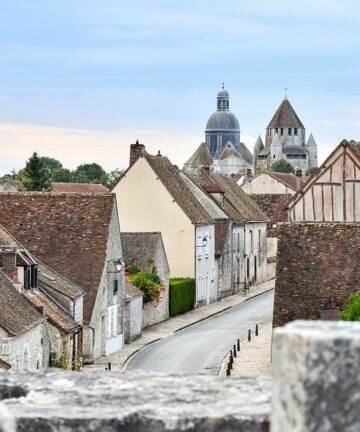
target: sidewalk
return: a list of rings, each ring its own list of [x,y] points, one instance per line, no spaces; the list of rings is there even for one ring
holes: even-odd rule
[[[251,341],[246,340],[241,342],[241,350],[237,352],[237,356],[234,360],[233,367],[231,371],[231,376],[243,376],[266,375],[272,375],[271,354],[272,330],[272,322],[259,329],[259,335],[255,336],[253,332]],[[227,355],[222,364],[218,375],[225,376],[226,374],[227,363],[229,362],[229,355]]]
[[[130,344],[126,344],[124,348],[108,356],[101,357],[94,364],[84,366],[83,372],[99,370],[104,370],[110,361],[112,366],[112,371],[121,372],[125,367],[127,362],[133,355],[141,350],[148,345],[156,341],[167,337],[187,327],[240,304],[250,299],[273,289],[275,284],[274,280],[273,280],[254,286],[250,287],[250,291],[248,295],[237,294],[226,298],[220,301],[191,311],[155,325],[144,330],[141,337]]]

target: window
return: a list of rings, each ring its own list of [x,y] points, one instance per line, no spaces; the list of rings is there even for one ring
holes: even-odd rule
[[[281,135],[285,134],[284,133],[284,129],[282,127],[280,130]]]
[[[274,156],[273,154],[273,158],[276,158],[275,154]]]
[[[201,301],[204,297],[203,289],[204,291],[203,282],[203,277],[204,276],[200,275],[198,277],[197,295],[198,302],[199,301]]]
[[[296,128],[294,128],[294,135],[297,135],[298,129]]]
[[[278,133],[278,128],[276,128],[275,131],[275,133]]]
[[[250,244],[251,252],[253,252],[253,245],[254,247],[253,242],[253,232],[254,231],[250,230]]]
[[[197,242],[196,246],[198,259],[201,259],[203,249],[203,245],[202,243],[203,237],[202,232],[198,232],[197,238]]]
[[[290,128],[288,128],[288,135],[292,135],[292,129]]]
[[[261,248],[261,230],[258,230],[258,249],[260,252]]]
[[[211,281],[212,283],[215,279],[216,277],[216,270],[214,266],[212,266],[211,269]]]
[[[118,282],[119,282],[117,278],[114,280],[113,293],[113,295],[116,295],[118,292]]]
[[[240,252],[240,232],[238,232],[237,235],[237,252]]]

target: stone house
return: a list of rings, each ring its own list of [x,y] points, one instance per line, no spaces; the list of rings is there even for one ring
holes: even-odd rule
[[[74,367],[76,363],[81,367],[82,355],[83,291],[74,284],[45,265],[41,263],[19,244],[13,236],[0,225],[1,268],[6,272],[21,294],[38,310],[47,318],[46,325],[50,341],[50,353],[63,361],[63,365],[70,369]]]
[[[267,267],[266,218],[256,204],[241,189],[233,179],[226,175],[203,170],[197,174],[186,173],[189,179],[211,197],[230,220],[230,224],[224,218],[217,228],[219,245],[224,251],[222,260],[218,261],[218,267],[219,278],[228,277],[227,286],[231,286],[231,290],[228,294],[239,292],[246,289],[251,285],[267,281]]]
[[[84,291],[83,324],[83,354],[84,362],[91,362],[102,355],[109,354],[123,347],[124,293],[124,278],[119,224],[115,196],[110,194],[83,194],[39,193],[33,192],[19,193],[0,194],[0,220],[6,229],[12,233],[27,250],[52,269],[74,283]],[[58,293],[57,300],[62,296]]]
[[[280,195],[284,194],[293,195],[305,184],[310,177],[301,175],[295,175],[291,173],[281,173],[268,171],[259,174],[254,177],[247,179],[241,186],[244,191],[245,192],[250,195],[265,194]]]
[[[131,144],[130,159],[130,166],[113,189],[116,196],[121,227],[126,232],[161,232],[169,265],[171,277],[185,277],[196,278],[196,302],[198,306],[210,303],[217,300],[217,289],[213,275],[215,267],[215,259],[214,252],[215,248],[214,221],[198,202],[181,177],[180,172],[166,157],[160,155],[154,156],[149,155],[142,144]]]
[[[329,156],[321,166],[318,171],[292,198],[288,205],[288,217],[290,221],[300,222],[304,221],[313,222],[331,222],[335,221],[344,222],[360,222],[360,142],[350,141],[343,140]]]
[[[126,264],[136,264],[140,269],[152,272],[154,268],[161,279],[161,284],[164,289],[161,295],[161,301],[156,305],[148,303],[142,305],[142,327],[143,329],[168,319],[169,317],[169,286],[170,270],[161,234],[160,232],[126,232],[121,233],[124,260]]]
[[[9,179],[3,180],[5,181],[0,182],[0,192],[12,192],[23,191],[26,189],[25,188],[22,183],[22,182]]]
[[[36,310],[20,293],[18,288],[4,271],[0,269],[0,303],[1,307],[0,320],[0,355],[1,361],[11,366],[12,369],[18,370],[22,370],[26,369],[31,370],[42,369],[48,367],[49,351],[49,338],[46,325],[46,318],[41,312]],[[7,250],[2,250],[2,258],[6,261]]]

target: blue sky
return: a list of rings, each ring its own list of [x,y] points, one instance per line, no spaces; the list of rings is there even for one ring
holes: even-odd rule
[[[308,131],[312,131],[319,145],[320,160],[324,158],[342,138],[360,139],[360,4],[354,0],[271,1],[261,0],[200,0],[66,1],[13,1],[3,3],[0,19],[0,168],[0,174],[22,167],[32,151],[58,158],[71,168],[83,162],[96,161],[108,169],[127,166],[129,144],[139,138],[152,153],[159,150],[181,166],[203,139],[206,120],[215,109],[216,94],[223,80],[231,95],[230,108],[239,118],[244,142],[251,148],[258,134],[264,135],[264,130],[284,95],[284,87],[288,86],[288,96]]]

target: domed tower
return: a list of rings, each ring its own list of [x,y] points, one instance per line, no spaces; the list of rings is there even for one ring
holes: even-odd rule
[[[222,89],[217,93],[217,111],[210,116],[206,125],[205,136],[207,146],[212,156],[216,159],[218,159],[219,154],[225,143],[229,141],[233,144],[237,151],[241,152],[240,143],[240,130],[239,123],[236,117],[229,109],[229,95],[228,91],[224,89],[224,85],[222,85]]]

